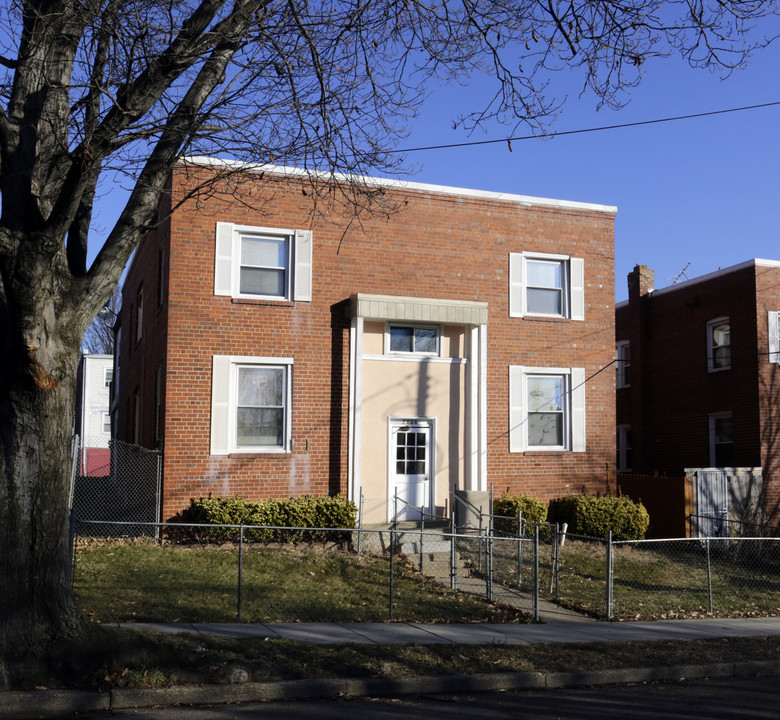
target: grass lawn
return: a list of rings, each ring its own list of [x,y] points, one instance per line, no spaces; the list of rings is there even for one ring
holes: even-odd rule
[[[88,617],[97,622],[146,621],[171,622],[235,622],[237,618],[238,551],[132,542],[82,544],[77,553],[75,584],[77,604]],[[335,551],[262,549],[245,550],[242,577],[242,622],[348,621],[373,622],[389,620],[389,561],[386,557]],[[449,622],[525,622],[528,618],[519,611],[451,590],[416,573],[409,565],[396,561],[393,619],[404,621]]]
[[[613,612],[616,619],[641,620],[710,616],[706,551],[700,543],[671,541],[662,543],[614,546]],[[750,545],[741,541],[732,541],[728,544],[713,548],[710,558],[713,616],[732,617],[780,614],[780,557],[774,558],[775,548],[780,554],[780,544],[767,543]],[[561,550],[559,601],[564,605],[603,619],[606,614],[606,547],[602,543],[573,541],[569,540]],[[541,587],[543,595],[549,597],[549,568],[548,553],[545,549]]]

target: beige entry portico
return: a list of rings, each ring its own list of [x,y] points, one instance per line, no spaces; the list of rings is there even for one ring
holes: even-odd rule
[[[394,519],[415,520],[422,511],[447,518],[451,509],[451,492],[457,490],[482,490],[486,489],[485,388],[487,303],[357,294],[351,297],[349,482],[350,498],[361,505],[363,523],[382,523]]]

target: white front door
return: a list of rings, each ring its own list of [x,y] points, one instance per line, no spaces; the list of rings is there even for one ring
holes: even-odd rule
[[[390,473],[388,513],[391,522],[394,514],[398,520],[418,520],[421,515],[420,510],[431,512],[431,474],[433,466],[432,449],[432,424],[430,420],[416,419],[392,419],[390,423]]]

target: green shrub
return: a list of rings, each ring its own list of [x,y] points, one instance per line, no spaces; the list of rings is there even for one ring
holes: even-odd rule
[[[325,540],[339,542],[348,540],[351,534],[309,529],[314,528],[355,528],[357,509],[353,502],[339,496],[306,496],[284,500],[272,499],[253,501],[246,501],[239,497],[210,497],[191,498],[189,506],[172,518],[170,522],[215,525],[233,525],[266,526],[263,530],[244,530],[244,539],[249,542],[308,542]],[[227,528],[199,529],[187,535],[212,542],[236,541],[240,535],[236,529]],[[295,528],[296,530],[282,530],[273,528]]]
[[[614,540],[626,540],[643,539],[649,524],[649,515],[642,503],[637,503],[626,497],[608,495],[599,497],[580,495],[571,495],[551,500],[548,511],[548,517],[551,522],[568,523],[568,532],[591,537],[607,538],[610,529]]]
[[[516,535],[518,531],[517,522],[518,512],[521,512],[524,525],[545,522],[547,514],[547,507],[543,500],[529,496],[515,495],[507,492],[493,500],[493,515],[500,516],[494,519],[494,528],[497,533],[509,535]]]

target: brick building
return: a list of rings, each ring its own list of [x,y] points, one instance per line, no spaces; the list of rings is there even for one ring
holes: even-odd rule
[[[756,259],[656,291],[653,270],[638,265],[628,276],[629,300],[616,306],[617,375],[616,406],[618,471],[681,476],[685,468],[733,467],[762,468],[766,508],[774,516],[778,506],[778,491],[771,481],[777,476],[780,393],[778,326],[780,306],[780,262]]]
[[[114,413],[118,439],[164,448],[163,517],[168,517],[193,498],[210,493],[254,498],[336,493],[363,500],[366,521],[386,521],[396,493],[413,505],[448,514],[453,490],[511,489],[547,498],[588,487],[601,490],[615,468],[614,377],[606,371],[614,355],[614,207],[393,181],[366,180],[367,187],[381,198],[381,212],[357,213],[355,204],[340,205],[334,200],[346,186],[345,179],[309,179],[295,170],[231,165],[203,159],[179,166],[172,175],[169,203],[183,204],[138,247],[124,283]],[[187,201],[190,190],[228,167],[233,173]]]

